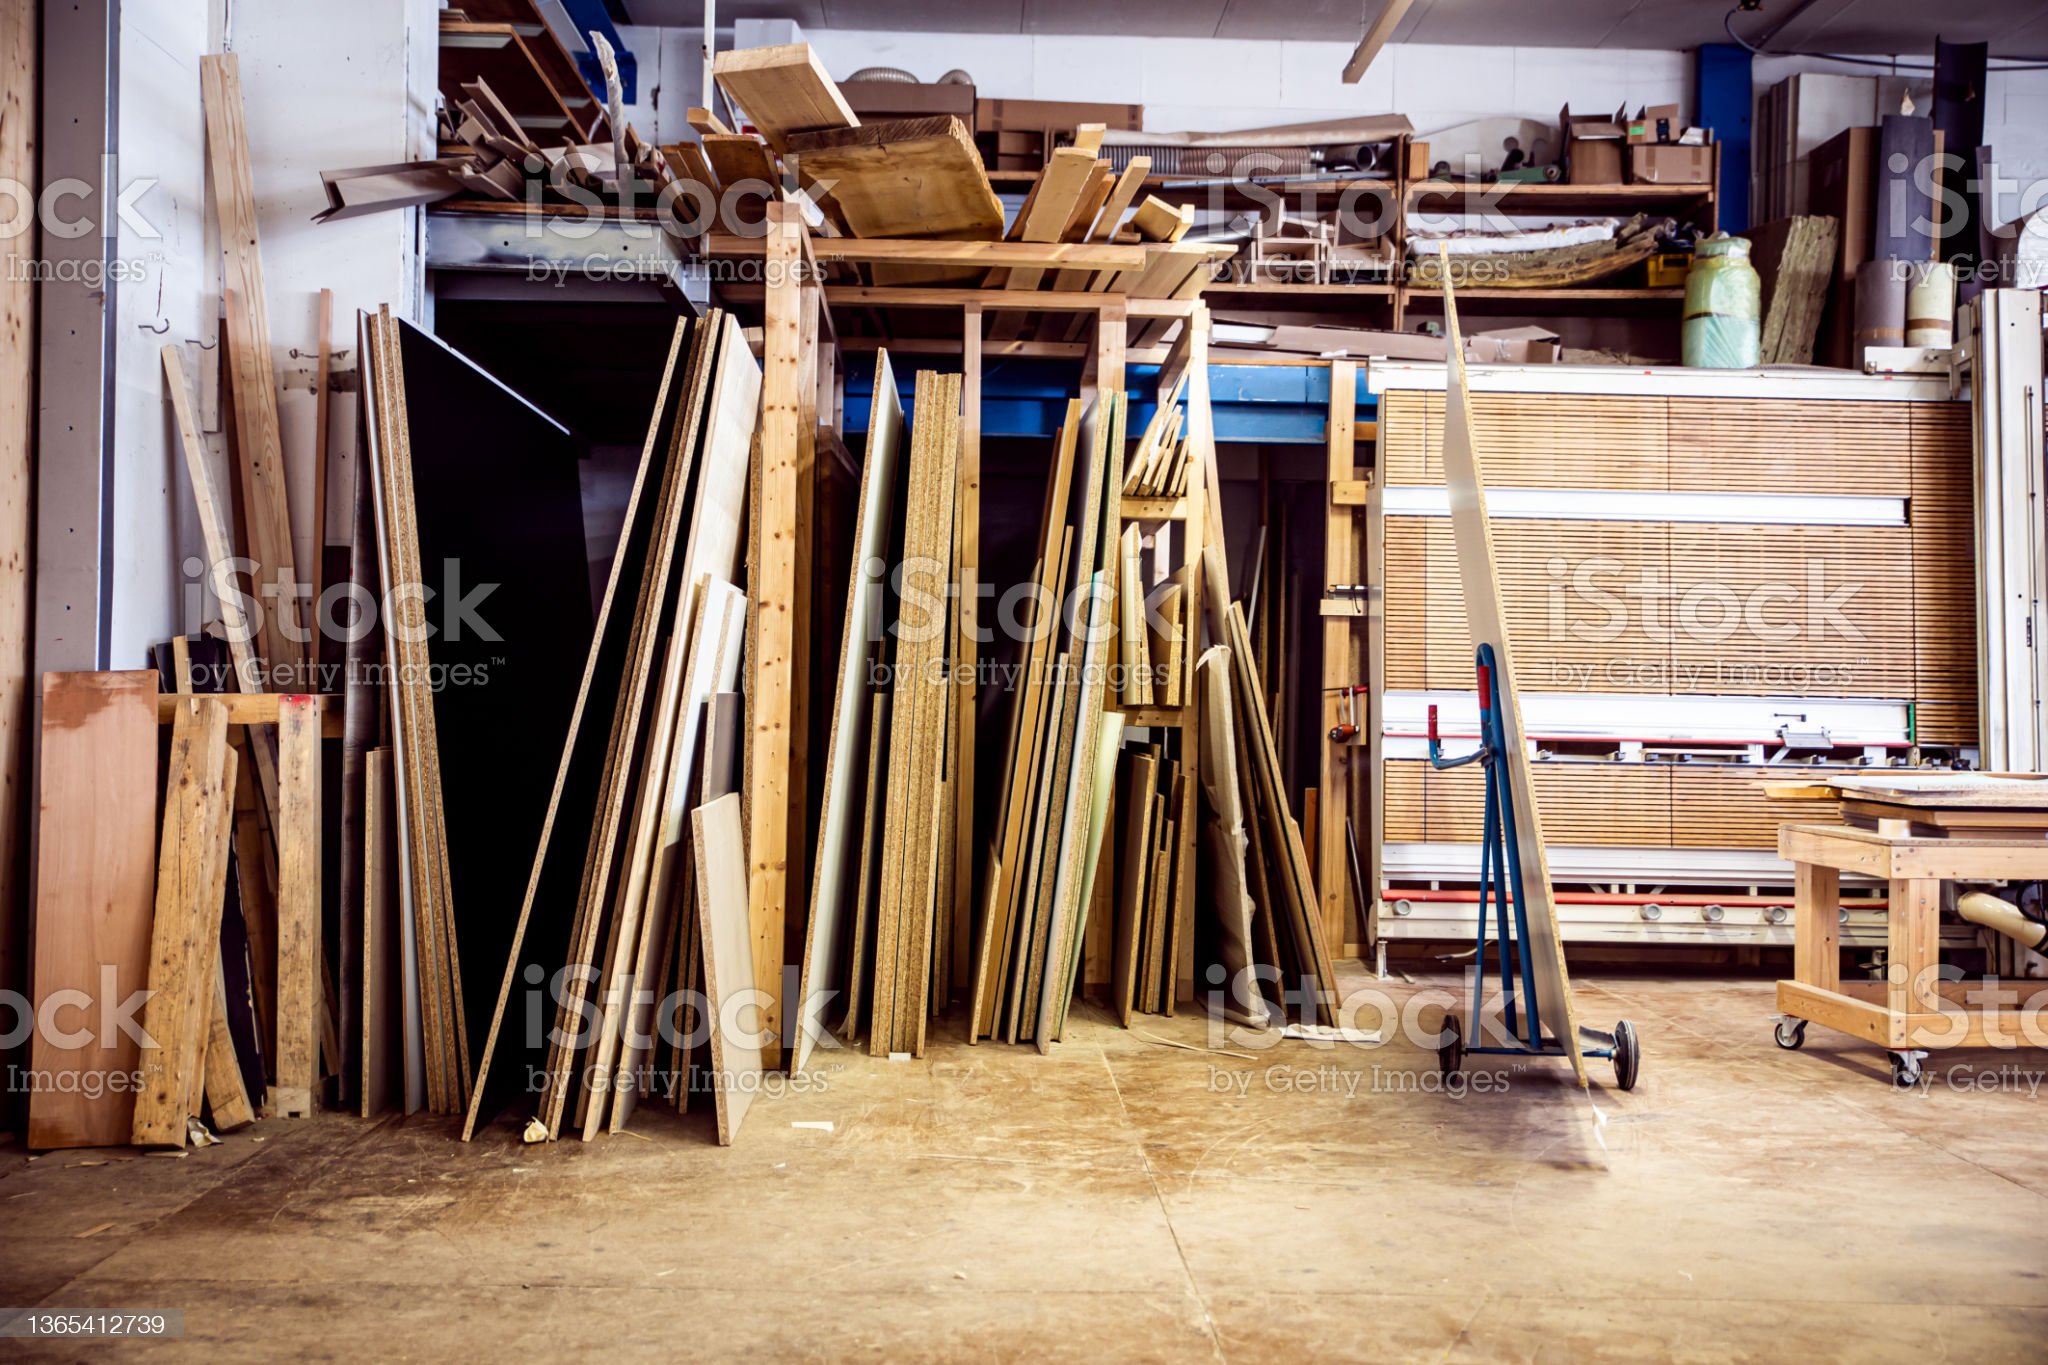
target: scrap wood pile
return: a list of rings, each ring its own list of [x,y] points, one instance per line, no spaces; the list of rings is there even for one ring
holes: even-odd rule
[[[961,649],[961,598],[947,591],[959,528],[956,510],[962,413],[960,375],[917,374],[905,453],[904,416],[887,352],[877,355],[875,403],[856,515],[855,545],[837,671],[795,1027],[793,1066],[802,1069],[830,1027],[850,1044],[865,1037],[873,1054],[924,1053],[929,1019],[944,1008],[952,992],[955,866],[962,749],[962,685],[952,668]],[[902,566],[892,586],[883,565]]]
[[[702,982],[714,1015],[719,998],[754,987],[744,868],[723,836],[737,806],[738,680],[750,619],[740,580],[763,374],[735,320],[715,310],[696,324],[677,324],[529,874],[480,1070],[503,1072],[535,1042],[506,1032],[521,1025],[513,1000],[525,964],[541,963],[558,985],[536,1121],[551,1139],[568,1126],[585,1136],[621,1130],[643,1098],[687,1106],[693,1064],[710,1067],[720,1059],[687,1048],[697,1019],[656,1020],[656,1004]],[[715,1084],[722,1133],[738,1090]],[[468,1107],[467,1134],[481,1116],[482,1091]]]
[[[473,0],[442,12],[440,18],[438,148],[436,159],[322,172],[329,203],[318,222],[463,197],[564,208],[625,202],[648,206],[673,178],[667,159],[623,120],[616,56],[602,34],[591,35],[606,84],[606,99],[601,103],[532,0]]]

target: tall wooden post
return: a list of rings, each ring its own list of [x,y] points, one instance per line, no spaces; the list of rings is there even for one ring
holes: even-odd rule
[[[749,916],[754,945],[755,986],[767,999],[761,1028],[780,1036],[790,837],[794,602],[796,589],[799,471],[804,372],[802,352],[801,220],[794,205],[779,202],[768,205],[762,406],[760,429],[759,538],[750,587],[756,626],[750,669],[747,777]],[[764,1044],[763,1066],[780,1065],[780,1042]]]

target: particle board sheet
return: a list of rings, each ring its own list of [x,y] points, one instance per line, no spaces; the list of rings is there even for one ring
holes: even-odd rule
[[[931,985],[934,919],[939,893],[936,879],[941,830],[932,792],[942,786],[951,694],[943,670],[949,629],[944,579],[950,566],[959,428],[960,377],[921,370],[916,378],[909,453],[905,471],[901,612],[897,620],[891,684],[889,755],[876,920],[870,1049],[878,1056],[893,1052],[921,1053]]]
[[[860,121],[809,44],[795,43],[722,51],[714,57],[713,77],[778,152],[786,149],[792,133],[859,127]]]
[[[439,771],[436,706],[428,648],[427,597],[420,553],[404,375],[396,323],[386,306],[376,315],[364,315],[362,328],[366,394],[372,415],[369,455],[381,578],[393,607],[381,620],[393,681],[387,691],[397,767],[402,838],[401,889],[414,932],[425,1046],[427,1105],[435,1113],[459,1112],[470,1091],[459,969],[450,925],[452,906],[444,800]]]
[[[857,522],[834,694],[809,917],[803,958],[793,1066],[803,1070],[822,1030],[829,981],[839,980],[839,964],[847,957],[864,810],[858,792],[867,764],[867,752],[878,739],[869,726],[868,676],[879,642],[871,637],[871,622],[879,619],[886,589],[884,568],[896,495],[904,418],[888,354],[880,350],[875,361],[874,405],[856,502]]]
[[[560,752],[575,707],[581,659],[594,630],[575,438],[566,429],[438,338],[401,320],[394,324],[403,382],[404,445],[418,559],[437,595],[425,604],[427,666],[450,683],[434,696],[434,761],[441,787],[448,872],[455,895],[448,926],[452,962],[494,966],[512,946],[512,915],[526,887],[525,856],[541,839],[553,787],[549,756]],[[475,1055],[485,1026],[480,993],[477,1010],[455,998],[463,1048]]]
[[[720,1146],[732,1144],[759,1087],[754,1078],[762,1071],[762,1053],[757,1032],[744,1007],[754,982],[753,938],[748,909],[748,881],[739,793],[730,793],[692,813],[698,928],[700,933],[706,1001],[712,1019],[709,1032],[718,1139]]]
[[[151,670],[44,674],[42,684],[33,986],[39,1001],[61,991],[80,991],[95,1001],[122,1001],[148,985],[156,880],[158,764],[157,675]],[[109,1087],[90,1095],[84,1078],[128,1074],[137,1070],[138,1044],[122,1029],[66,1034],[41,1028],[34,1031],[29,1065],[50,1080],[28,1092],[27,1146],[36,1149],[123,1145],[130,1140],[134,1093]]]
[[[521,898],[479,1071],[485,1083],[476,1086],[462,1134],[470,1139],[488,1098],[502,1101],[509,1082],[543,1057],[521,1040],[519,1016],[513,1016],[514,1037],[502,1037],[507,1014],[524,968],[533,964],[546,974],[562,962],[570,944],[582,866],[580,850],[611,768],[613,704],[626,666],[634,654],[642,624],[641,602],[649,582],[649,552],[664,525],[678,457],[668,436],[686,391],[680,363],[690,323],[679,319],[669,341],[653,413],[629,493],[619,542],[605,585]]]

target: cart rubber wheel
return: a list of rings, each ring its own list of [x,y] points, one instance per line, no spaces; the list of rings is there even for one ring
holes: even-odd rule
[[[1788,1050],[1796,1050],[1802,1047],[1805,1040],[1807,1020],[1787,1018],[1779,1021],[1776,1026],[1774,1036],[1776,1044],[1781,1048]]]
[[[1618,1088],[1625,1092],[1633,1090],[1638,1076],[1641,1057],[1640,1047],[1635,1030],[1629,1021],[1624,1020],[1617,1023],[1614,1030],[1613,1060]]]
[[[1440,1071],[1445,1075],[1457,1074],[1462,1068],[1463,1050],[1461,1027],[1455,1016],[1446,1016],[1443,1027],[1444,1039],[1439,1046],[1438,1052]]]
[[[1915,1088],[1919,1083],[1922,1076],[1922,1067],[1918,1058],[1907,1052],[1889,1052],[1891,1077],[1894,1086],[1903,1090]]]

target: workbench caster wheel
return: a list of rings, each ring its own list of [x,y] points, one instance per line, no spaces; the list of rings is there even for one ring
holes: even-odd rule
[[[1895,1087],[1902,1090],[1909,1090],[1918,1086],[1922,1076],[1922,1067],[1919,1059],[1908,1052],[1889,1052],[1891,1078]]]
[[[1455,1017],[1445,1017],[1443,1028],[1445,1037],[1438,1050],[1440,1070],[1446,1076],[1457,1074],[1462,1068],[1463,1048],[1460,1024]]]
[[[1629,1021],[1624,1020],[1617,1023],[1614,1030],[1613,1059],[1617,1087],[1624,1092],[1632,1091],[1635,1086],[1640,1066],[1640,1047],[1635,1030]]]
[[[1779,1047],[1788,1050],[1796,1050],[1802,1047],[1805,1040],[1807,1021],[1789,1018],[1780,1020],[1775,1027],[1774,1038]]]

